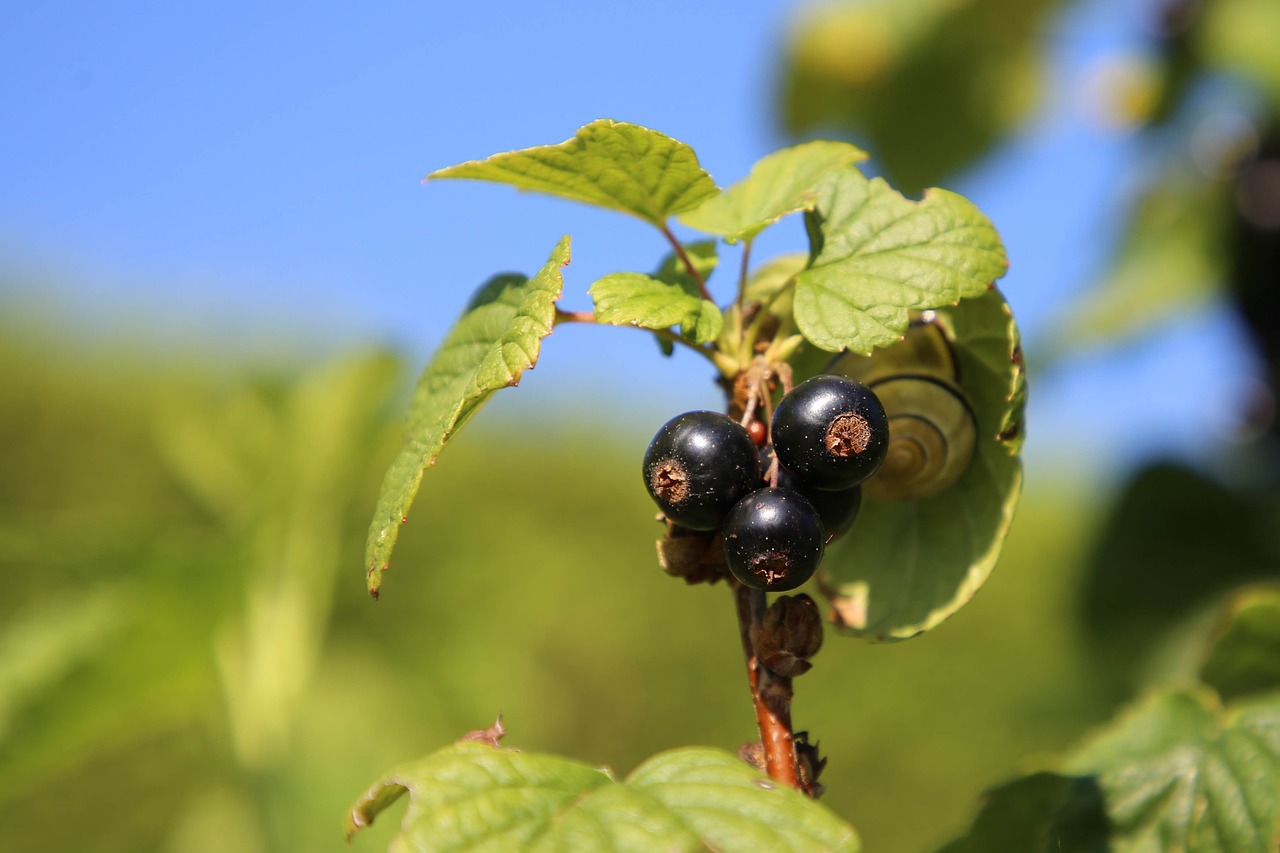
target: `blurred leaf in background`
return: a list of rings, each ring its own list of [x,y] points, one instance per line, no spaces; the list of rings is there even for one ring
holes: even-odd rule
[[[842,1],[809,5],[795,20],[787,45],[781,79],[781,123],[788,132],[801,135],[839,134],[866,145],[896,187],[915,195],[973,162],[1032,115],[1043,93],[1046,68],[1043,52],[1045,24],[1060,0],[987,0],[965,3],[948,0],[920,0],[908,4],[891,0]]]
[[[1053,340],[1040,345],[1042,366],[1079,348],[1131,337],[1200,308],[1241,278],[1231,243],[1233,219],[1280,208],[1280,190],[1270,178],[1268,132],[1280,113],[1280,68],[1269,40],[1278,12],[1269,0],[1166,0],[1138,8],[1146,41],[1103,59],[1087,92],[1093,111],[1121,132],[1138,133],[1129,186],[1116,186],[1114,195],[1128,208],[1113,236],[1112,258],[1090,288],[1091,295],[1063,307]],[[1050,37],[1065,4],[1051,0],[1023,3],[1006,0],[891,2],[884,0],[831,0],[803,7],[789,35],[780,76],[779,122],[792,135],[835,134],[865,145],[895,184],[913,193],[951,179],[1027,125],[1043,104]],[[1097,209],[1104,212],[1116,199],[1100,199]]]
[[[1119,493],[1090,551],[1080,593],[1084,623],[1100,654],[1117,661],[1116,669],[1135,675],[1144,659],[1178,624],[1215,604],[1233,587],[1273,576],[1280,561],[1280,542],[1276,542],[1277,507],[1273,498],[1234,489],[1181,463],[1152,464],[1134,475]]]
[[[1201,679],[1228,701],[1251,694],[1280,688],[1280,591],[1273,585],[1245,588],[1232,597],[1217,627],[1216,636],[1204,655],[1199,674]]]
[[[1170,168],[1135,205],[1113,262],[1093,288],[1093,295],[1066,309],[1057,331],[1058,339],[1049,345],[1066,350],[1113,342],[1159,328],[1172,318],[1207,306],[1220,291],[1226,256],[1219,235],[1227,195],[1220,184],[1203,180],[1201,175]]]
[[[651,429],[555,399],[533,429],[498,400],[450,452],[401,537],[392,593],[374,606],[363,593],[361,546],[382,473],[399,448],[405,374],[385,353],[346,353],[313,366],[220,363],[173,347],[79,345],[71,328],[26,321],[6,305],[0,313],[0,820],[0,846],[21,850],[342,850],[339,820],[366,782],[409,757],[429,753],[504,711],[513,745],[628,770],[673,745],[706,744],[728,751],[754,736],[732,606],[723,588],[686,588],[663,575],[652,552],[652,510],[635,473]],[[1240,597],[1232,585],[1276,570],[1267,454],[1234,448],[1256,489],[1180,467],[1154,469],[1121,492],[1113,522],[1099,493],[1030,473],[1024,502],[993,581],[941,630],[893,647],[831,642],[802,688],[795,721],[822,739],[828,806],[853,824],[870,850],[933,850],[965,829],[980,791],[1038,755],[1061,752],[1115,709],[1117,667],[1131,676],[1133,661],[1097,655],[1095,613],[1135,617],[1129,631],[1178,632],[1170,613],[1211,615],[1214,598],[1226,594],[1240,614],[1206,657],[1184,656],[1180,667],[1227,696],[1256,693],[1273,676],[1257,661],[1274,637],[1271,600]],[[1121,93],[1131,124],[1152,134],[1152,190],[1135,192],[1133,214],[1117,232],[1117,265],[1086,312],[1118,320],[1112,332],[1088,320],[1089,332],[1120,337],[1213,299],[1226,279],[1249,287],[1238,303],[1264,354],[1275,328],[1274,133],[1276,86],[1271,0],[1165,4],[1147,91]],[[922,189],[973,162],[1033,113],[1043,78],[1043,24],[1063,3],[931,2],[817,6],[795,26],[784,83],[788,127],[803,134],[834,127],[867,144],[898,184]],[[1001,790],[1052,805],[1079,777],[1045,775]],[[356,842],[362,850],[384,849],[396,830],[391,814]],[[1195,84],[1223,72],[1246,93],[1222,101]],[[1196,691],[1182,704],[1219,724],[1213,704]],[[1034,839],[1047,827],[1034,807],[1020,828]],[[1186,105],[1199,96],[1215,108],[1208,124]],[[1248,119],[1221,124],[1219,103]]]
[[[363,784],[406,758],[431,752],[504,711],[512,744],[629,771],[646,758],[674,746],[704,744],[731,751],[754,736],[731,597],[723,587],[686,587],[663,574],[652,551],[652,508],[635,472],[649,425],[611,425],[570,405],[537,430],[508,424],[502,400],[450,450],[402,537],[392,591],[374,605],[363,592],[361,543],[383,470],[399,444],[402,372],[385,354],[347,354],[303,370],[270,363],[230,368],[172,351],[78,349],[55,327],[1,336],[0,567],[8,581],[0,606],[0,822],[13,849],[252,851],[341,849],[339,819]],[[1059,748],[1106,713],[1065,608],[1088,519],[1071,493],[1031,491],[999,579],[938,635],[891,647],[833,642],[804,688],[796,722],[819,733],[829,764],[825,804],[857,827],[871,849],[924,849],[959,831],[979,790],[1025,754]],[[363,850],[386,848],[399,817],[390,814],[356,843]]]
[[[352,356],[317,368],[303,378],[216,379],[209,369],[147,370],[137,355],[89,356],[101,366],[88,371],[78,359],[59,365],[36,349],[25,353],[11,340],[4,358],[23,364],[23,381],[4,385],[5,414],[40,413],[39,431],[29,435],[11,421],[5,463],[4,561],[19,579],[10,625],[1,636],[6,650],[4,768],[0,785],[31,807],[54,808],[58,801],[37,793],[88,759],[112,766],[153,761],[146,796],[170,802],[200,795],[202,776],[228,759],[248,773],[270,772],[291,749],[291,733],[323,648],[336,572],[343,560],[342,526],[366,463],[364,449],[382,424],[399,369],[387,355]],[[104,787],[106,803],[158,833],[173,820],[173,809],[127,807],[137,792],[118,782]],[[53,820],[39,830],[68,831],[74,824]],[[162,778],[179,767],[180,785]]]
[[[1118,366],[1116,343],[1166,333],[1171,321],[1228,305],[1268,369],[1268,389],[1240,402],[1240,435],[1229,437],[1203,420],[1186,423],[1199,461],[1146,463],[1127,483],[1122,473],[1111,510],[1082,542],[1088,554],[1078,588],[1065,593],[1062,604],[1082,616],[1076,627],[1096,666],[1094,688],[1111,704],[1144,689],[1203,680],[1229,699],[1272,683],[1264,659],[1272,641],[1269,600],[1240,591],[1242,585],[1275,577],[1280,564],[1274,534],[1280,470],[1275,442],[1280,381],[1280,123],[1280,66],[1274,46],[1278,6],[1268,0],[1167,0],[1129,9],[1142,35],[1098,58],[1086,106],[1114,132],[1132,139],[1122,179],[1094,207],[1111,250],[1083,294],[1060,306],[1049,339],[1031,342],[1032,374],[1072,371],[1081,350],[1108,345]],[[920,188],[948,178],[1000,144],[1033,113],[1049,29],[1058,12],[1084,4],[934,3],[893,4],[870,1],[816,4],[799,20],[789,44],[782,84],[782,125],[795,135],[830,129],[868,148],[890,177]],[[1223,834],[1203,821],[1183,821],[1176,808],[1222,796],[1223,765],[1241,757],[1237,719],[1269,730],[1274,707],[1222,714],[1216,696],[1199,688],[1141,700],[1064,773],[1025,777],[995,791],[971,833],[947,850],[1035,849],[1050,841],[1074,849],[1129,849],[1155,839],[1203,850],[1274,841],[1274,792],[1266,785],[1243,786],[1253,823],[1225,819]],[[1173,807],[1122,813],[1132,794],[1124,779],[1145,779],[1163,791],[1161,744],[1167,741],[1199,761]],[[1234,620],[1205,659],[1204,641],[1224,600],[1236,608]],[[1018,533],[1043,537],[1048,526],[1027,526],[1016,525],[1006,565],[1012,564]],[[1079,425],[1107,425],[1107,409],[1082,410]],[[981,45],[998,31],[1005,34],[1005,48]],[[1194,722],[1169,736],[1173,718]],[[1271,756],[1246,755],[1241,760],[1266,764]],[[1045,540],[1041,553],[1062,556]],[[938,122],[951,109],[963,115]]]
[[[1168,0],[1149,11],[1151,38],[1144,55],[1131,58],[1147,70],[1148,108],[1120,110],[1116,117],[1133,132],[1142,155],[1136,188],[1130,188],[1129,207],[1110,266],[1087,296],[1064,314],[1054,348],[1119,340],[1158,329],[1168,320],[1203,307],[1214,295],[1240,311],[1267,353],[1276,348],[1266,342],[1274,313],[1259,322],[1249,304],[1260,292],[1257,266],[1248,266],[1249,254],[1275,257],[1280,217],[1262,212],[1280,209],[1280,182],[1267,179],[1278,152],[1275,128],[1280,121],[1280,68],[1270,37],[1280,23],[1275,3],[1240,0],[1207,3],[1196,0]],[[1100,90],[1101,98],[1123,99],[1123,85]],[[1274,282],[1275,265],[1264,276]]]
[[[1200,665],[1198,684],[1194,666],[1176,685],[1150,689],[1075,747],[1054,769],[1025,776],[991,790],[969,832],[945,849],[946,853],[1002,849],[1088,851],[1186,850],[1190,851],[1271,850],[1280,834],[1280,776],[1273,771],[1280,756],[1280,699],[1274,655],[1280,622],[1275,586],[1247,589],[1218,611],[1213,630],[1180,647],[1182,655]]]

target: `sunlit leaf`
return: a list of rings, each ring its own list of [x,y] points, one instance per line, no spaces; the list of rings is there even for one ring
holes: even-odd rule
[[[466,178],[508,184],[521,189],[543,192],[634,215],[662,228],[668,217],[694,208],[719,192],[710,176],[700,166],[691,147],[656,131],[633,124],[601,119],[580,128],[574,137],[562,143],[536,147],[494,155],[485,160],[471,161],[431,172],[427,179]]]
[[[960,387],[977,422],[977,438],[972,461],[956,483],[932,497],[907,501],[865,499],[853,532],[830,548],[819,571],[823,589],[831,599],[835,618],[842,631],[873,640],[903,640],[937,625],[969,601],[991,573],[1011,523],[1023,482],[1019,453],[1022,444],[1025,376],[1016,324],[1000,292],[993,287],[980,298],[964,300],[954,308],[937,311],[934,320],[947,334],[962,382]],[[891,347],[868,358],[844,356],[831,369],[869,381],[885,358],[895,371],[904,369]]]
[[[763,158],[753,166],[748,177],[679,218],[682,223],[698,230],[721,235],[730,243],[751,239],[784,215],[811,207],[817,199],[818,184],[831,172],[865,159],[866,153],[848,143],[815,141],[780,150]]]
[[[862,354],[897,341],[907,327],[909,310],[943,307],[982,293],[1008,268],[1004,248],[995,227],[969,200],[945,190],[930,190],[921,202],[910,202],[879,179],[868,180],[852,168],[827,181],[819,201],[817,216],[822,243],[810,268],[799,273],[794,300],[795,320],[800,331],[814,344],[831,352],[843,349]]]
[[[708,281],[718,264],[717,243],[713,240],[692,242],[683,246],[685,255],[696,274],[704,283]],[[678,284],[691,293],[698,292],[697,279],[691,274],[678,254],[673,251],[664,257],[653,277],[669,284]]]
[[[475,743],[461,743],[391,772],[359,798],[347,822],[348,838],[407,792],[409,803],[393,851],[545,851],[590,850],[613,851],[761,851],[856,851],[860,848],[854,830],[815,801],[771,781],[734,756],[706,748],[682,748],[653,757],[621,783],[608,771],[554,756],[508,750]]]
[[[598,280],[588,289],[595,303],[595,314],[597,322],[614,325],[632,325],[655,330],[680,326],[683,334],[702,344],[714,341],[721,331],[722,319],[718,307],[678,284],[670,284],[640,273],[613,273]]]
[[[774,257],[754,270],[747,284],[746,295],[747,301],[764,303],[770,300],[781,290],[800,272],[805,268],[808,259],[805,253],[789,253]],[[772,307],[777,310],[783,307],[775,303]]]
[[[410,407],[404,446],[385,476],[366,543],[366,566],[369,592],[375,597],[409,507],[417,493],[426,468],[432,465],[449,439],[498,389],[517,385],[524,371],[536,365],[542,340],[554,325],[554,306],[564,285],[560,270],[569,262],[569,237],[563,237],[542,269],[531,279],[508,275],[493,278],[477,292],[426,368],[419,381]]]

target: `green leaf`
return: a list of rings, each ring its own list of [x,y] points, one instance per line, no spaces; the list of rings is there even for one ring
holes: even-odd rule
[[[683,334],[701,345],[716,340],[722,325],[722,316],[717,306],[678,284],[670,284],[640,273],[615,273],[603,277],[592,284],[588,290],[594,301],[596,322],[613,325],[633,325],[648,329],[660,330],[679,325]]]
[[[509,184],[521,189],[543,192],[627,213],[663,228],[668,217],[694,208],[719,192],[710,176],[700,167],[691,147],[656,131],[632,124],[600,119],[579,129],[573,138],[559,144],[535,147],[496,155],[480,161],[471,161],[431,172],[427,179],[466,178]]]
[[[111,589],[91,592],[71,599],[64,597],[53,599],[29,613],[21,613],[0,631],[0,744],[6,743],[14,719],[27,703],[83,668],[85,663],[109,648],[108,641],[125,623],[120,592]]]
[[[862,354],[896,342],[906,330],[909,310],[938,308],[956,303],[961,298],[980,295],[1008,269],[1005,251],[995,227],[970,201],[944,190],[928,190],[922,202],[909,202],[880,179],[868,180],[852,167],[827,181],[817,207],[822,237],[821,247],[809,269],[800,273],[794,299],[795,320],[804,337],[819,347],[833,352],[843,349]]]
[[[1225,225],[1224,184],[1179,169],[1167,170],[1137,205],[1114,264],[1103,281],[1066,310],[1055,333],[1054,349],[1063,352],[1075,346],[1103,343],[1134,336],[1202,306],[1220,290],[1226,260],[1221,245]]]
[[[784,215],[811,207],[816,201],[818,184],[834,171],[866,159],[866,153],[854,146],[843,142],[815,141],[780,150],[763,158],[753,166],[748,177],[679,218],[682,223],[695,229],[724,236],[727,242],[749,241]]]
[[[956,358],[961,389],[976,419],[977,439],[972,462],[954,485],[931,497],[902,503],[865,499],[853,534],[834,544],[828,551],[820,572],[821,588],[830,597],[837,626],[845,632],[868,639],[886,641],[906,639],[932,628],[962,607],[986,581],[999,555],[1019,499],[1022,478],[1019,454],[1022,442],[1025,376],[1016,324],[1001,294],[993,287],[978,298],[965,300],[955,307],[936,311],[934,321],[946,334]],[[870,358],[847,355],[833,363],[830,370],[869,380],[886,360],[892,372],[906,370],[892,348],[878,351]]]
[[[1198,689],[1152,694],[1110,723],[1064,764],[1063,775],[1043,771],[1006,784],[984,795],[984,807],[968,834],[944,848],[941,853],[983,853],[990,850],[1042,851],[1048,853],[1146,853],[1150,851],[1183,851],[1187,853],[1273,853],[1280,838],[1280,694],[1270,694],[1257,701],[1223,710],[1209,691]]]
[[[1230,487],[1190,467],[1162,461],[1136,472],[1118,493],[1083,561],[1080,602],[1087,636],[1114,665],[1122,666],[1143,660],[1154,642],[1164,638],[1172,627],[1239,585],[1274,577],[1280,549],[1275,536],[1275,511],[1269,497]]]
[[[708,281],[718,265],[717,243],[713,240],[706,240],[683,245],[685,254],[693,268],[704,283]],[[677,253],[673,251],[664,256],[654,277],[661,281],[682,286],[690,293],[699,293],[697,281],[689,272]]]
[[[1203,681],[1216,689],[1226,701],[1252,693],[1280,689],[1280,589],[1270,586],[1247,589],[1236,594],[1228,604],[1226,617],[1207,655],[1200,672]]]
[[[1108,726],[1066,765],[1069,773],[1096,777],[1111,825],[1111,850],[1120,853],[1154,850],[1180,850],[1189,853],[1219,853],[1223,851],[1273,852],[1280,837],[1280,697],[1275,694],[1224,711],[1208,691],[1184,691],[1152,695]]]
[[[745,295],[748,303],[753,302],[764,303],[769,301],[807,266],[807,255],[803,253],[787,253],[773,258],[754,270],[748,282]],[[780,303],[774,302],[773,308],[775,312],[785,310]]]
[[[1089,777],[1073,778],[1049,772],[1039,772],[1004,784],[983,793],[981,810],[967,834],[945,846],[939,853],[990,853],[994,851],[1023,851],[1030,853],[1103,853],[1109,849],[1106,842],[1108,826],[1096,780]]]
[[[959,3],[948,0],[863,0],[856,2],[806,3],[791,28],[782,73],[780,105],[783,125],[794,135],[821,129],[865,142],[895,184],[913,193],[936,183],[978,158],[1033,113],[1044,87],[1043,37],[1058,0],[1011,0]]]
[[[477,743],[461,743],[393,771],[369,789],[356,803],[346,825],[348,839],[407,791],[410,799],[393,851],[544,851],[589,850],[612,851],[748,851],[771,850],[812,851],[858,851],[859,844],[853,828],[801,793],[775,784],[735,757],[708,748],[682,748],[653,757],[621,783],[608,771],[558,757],[491,747]]]
[[[697,280],[689,271],[677,253],[673,251],[665,256],[654,276],[659,281],[678,286],[691,294],[701,293]],[[716,241],[712,240],[692,243],[684,246],[685,254],[694,270],[704,283],[708,280],[718,264]],[[655,335],[655,342],[664,356],[671,356],[674,351],[674,342],[666,337]]]
[[[433,464],[447,442],[497,389],[517,385],[525,369],[533,368],[539,356],[541,340],[552,331],[555,307],[564,283],[560,271],[570,260],[570,244],[567,235],[557,244],[545,266],[531,279],[510,275],[494,277],[477,292],[422,374],[409,409],[404,446],[385,475],[366,543],[367,580],[370,594],[376,597],[400,528],[419,489],[424,471]]]

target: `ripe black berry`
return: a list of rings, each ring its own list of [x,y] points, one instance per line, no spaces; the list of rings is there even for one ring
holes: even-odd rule
[[[796,491],[784,488],[763,488],[750,493],[734,506],[725,521],[722,533],[726,562],[733,575],[746,586],[769,591],[783,591],[797,588],[813,575],[823,556],[825,535],[814,506]]]
[[[654,437],[644,457],[643,471],[646,487],[665,516],[678,525],[695,530],[713,530],[719,527],[733,504],[758,485],[760,476],[757,447],[744,427],[722,414],[706,411],[684,413],[667,422]]]
[[[828,545],[851,528],[859,513],[862,501],[862,486],[858,485],[839,491],[806,488],[784,469],[779,475],[778,486],[794,489],[812,504],[818,515],[826,535],[825,541]]]
[[[874,392],[858,381],[839,375],[822,375],[809,379],[797,386],[780,401],[773,416],[772,429],[773,443],[779,462],[807,487],[826,490],[843,490],[859,483],[874,473],[883,460],[888,448],[888,420],[884,409]]]

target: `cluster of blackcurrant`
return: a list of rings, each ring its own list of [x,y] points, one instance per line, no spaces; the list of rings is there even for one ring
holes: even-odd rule
[[[767,430],[753,432],[725,415],[707,411],[688,412],[670,420],[658,431],[645,454],[643,472],[646,486],[667,520],[690,530],[722,533],[725,563],[738,581],[753,588],[775,591],[791,590],[809,580],[820,563],[826,544],[849,529],[861,505],[861,482],[876,471],[888,449],[888,419],[878,397],[863,383],[840,375],[820,375],[798,385],[780,400]]]

